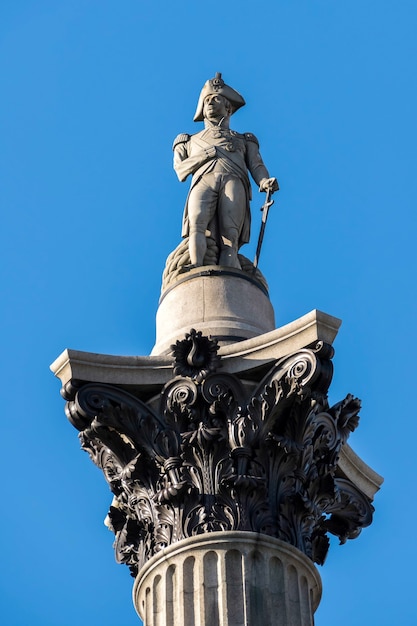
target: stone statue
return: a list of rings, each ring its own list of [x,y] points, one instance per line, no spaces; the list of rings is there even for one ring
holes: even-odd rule
[[[207,237],[215,241],[218,249],[218,257],[213,264],[241,269],[238,253],[240,246],[249,241],[250,229],[250,209],[251,189],[248,170],[261,191],[273,193],[279,189],[276,178],[271,178],[260,156],[258,141],[252,133],[239,133],[230,129],[229,124],[231,115],[245,104],[243,97],[223,81],[219,72],[215,77],[205,83],[200,95],[194,121],[204,121],[204,130],[194,135],[179,134],[173,143],[174,159],[174,168],[181,183],[191,174],[192,178],[184,213],[182,237],[188,237],[188,250],[192,269],[208,263],[204,261],[207,250]]]

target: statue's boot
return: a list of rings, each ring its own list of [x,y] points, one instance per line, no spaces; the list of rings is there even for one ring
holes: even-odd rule
[[[241,265],[238,259],[238,242],[239,232],[237,228],[229,228],[222,237],[221,248],[219,259],[219,265],[227,267],[231,267],[241,269]]]
[[[207,249],[207,242],[205,232],[201,232],[193,229],[194,230],[190,230],[189,239],[189,252],[190,256],[191,266],[196,267],[203,265],[204,257],[206,253]]]

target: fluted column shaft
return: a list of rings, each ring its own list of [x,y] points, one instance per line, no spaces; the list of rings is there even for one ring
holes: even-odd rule
[[[136,579],[133,592],[134,603],[137,611],[146,626],[314,626],[313,615],[321,598],[321,582],[319,574],[311,561],[297,549],[279,540],[253,532],[229,531],[196,536],[172,545],[153,557],[142,569]]]

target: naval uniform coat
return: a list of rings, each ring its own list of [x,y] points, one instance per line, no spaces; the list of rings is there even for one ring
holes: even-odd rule
[[[249,241],[250,231],[250,213],[249,202],[251,198],[251,188],[248,174],[248,170],[258,186],[262,178],[269,178],[269,174],[261,158],[258,141],[254,135],[250,133],[241,134],[233,130],[216,127],[210,127],[194,135],[182,134],[177,136],[173,144],[174,158],[174,168],[180,181],[183,182],[188,176],[192,174],[190,193],[206,174],[214,171],[234,175],[242,181],[246,190],[246,198],[245,217],[240,231],[239,246]],[[188,203],[188,196],[183,217],[182,237],[189,236]]]

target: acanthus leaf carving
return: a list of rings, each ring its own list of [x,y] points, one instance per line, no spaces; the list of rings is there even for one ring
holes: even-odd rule
[[[357,535],[372,519],[372,505],[347,479],[337,476],[337,464],[341,448],[358,423],[359,401],[350,395],[332,407],[328,405],[326,393],[331,379],[331,347],[321,343],[278,360],[260,383],[244,386],[237,376],[215,371],[219,363],[216,344],[192,330],[183,343],[177,342],[174,350],[176,375],[161,390],[158,412],[139,398],[119,388],[103,384],[88,383],[80,387],[67,405],[67,416],[80,431],[81,445],[103,472],[114,495],[108,516],[108,524],[115,534],[116,560],[127,564],[134,575],[152,555],[169,545],[190,536],[220,530],[247,530],[271,535],[292,544],[318,563],[323,563],[328,549],[328,532],[338,535],[342,542]]]

